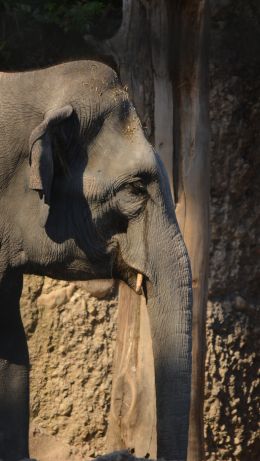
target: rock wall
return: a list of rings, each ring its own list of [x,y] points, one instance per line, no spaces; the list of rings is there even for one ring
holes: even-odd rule
[[[205,408],[206,461],[255,461],[260,458],[260,450],[257,438],[257,388],[258,384],[256,353],[259,347],[259,310],[257,302],[258,283],[257,278],[256,220],[259,213],[259,179],[257,188],[257,158],[259,159],[260,132],[259,127],[260,105],[260,85],[259,81],[260,59],[260,5],[258,0],[211,0],[210,101],[210,111],[212,132],[211,151],[211,230],[209,297],[207,321],[207,342]],[[22,301],[22,312],[29,342],[31,362],[31,435],[32,455],[40,457],[41,461],[50,459],[77,460],[101,454],[105,449],[105,438],[111,386],[112,355],[116,332],[116,299],[113,293],[113,286],[109,285],[104,293],[96,292],[98,299],[87,293],[88,286],[81,283],[65,283],[37,277],[26,277]]]
[[[86,290],[88,283],[70,283],[52,280],[48,278],[27,276],[25,280],[22,301],[22,313],[29,344],[31,368],[31,437],[32,455],[46,461],[52,458],[57,451],[62,460],[81,459],[97,455],[103,452],[111,390],[111,372],[113,349],[116,333],[116,301],[113,296],[114,286],[109,280],[103,287],[103,291],[92,285],[92,289],[98,298],[91,296]]]
[[[260,87],[259,81],[260,59],[259,47],[260,41],[260,5],[258,1],[212,0],[211,4],[210,111],[212,135],[211,148],[211,234],[209,296],[207,323],[207,343],[205,409],[205,432],[207,461],[255,461],[260,459],[259,433],[257,427],[259,400],[259,380],[257,376],[259,364],[256,354],[259,350],[259,295],[257,275],[259,271],[259,258],[257,258],[257,221],[259,217],[259,205]]]

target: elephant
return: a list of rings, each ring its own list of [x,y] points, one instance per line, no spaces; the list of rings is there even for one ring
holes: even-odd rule
[[[24,274],[42,275],[69,281],[113,278],[122,280],[131,288],[141,290],[146,297],[151,329],[155,372],[158,456],[173,460],[186,460],[191,381],[191,346],[192,296],[190,263],[186,248],[177,223],[169,182],[161,159],[146,138],[138,115],[115,71],[104,63],[83,60],[64,63],[42,69],[20,72],[0,72],[0,328],[0,459],[4,461],[17,461],[30,457],[28,446],[29,408],[29,355],[19,307]]]

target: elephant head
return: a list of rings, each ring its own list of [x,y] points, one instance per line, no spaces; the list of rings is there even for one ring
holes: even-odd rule
[[[37,116],[28,124],[29,158],[26,169],[27,185],[27,208],[34,208],[34,217],[25,222],[21,217],[21,211],[17,210],[17,214],[23,242],[25,272],[42,273],[57,278],[73,279],[114,278],[122,279],[133,289],[142,287],[146,297],[151,327],[155,365],[155,374],[157,401],[158,455],[170,459],[186,460],[190,395],[191,367],[191,312],[192,298],[190,266],[186,249],[176,219],[168,179],[159,156],[146,139],[139,119],[128,95],[120,85],[115,73],[107,66],[92,62],[69,63],[34,73],[35,102],[33,102]]]

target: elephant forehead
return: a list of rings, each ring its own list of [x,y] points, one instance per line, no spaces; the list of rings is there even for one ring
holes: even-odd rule
[[[122,175],[131,175],[131,172],[141,171],[146,170],[148,171],[156,169],[156,161],[153,148],[145,137],[138,117],[132,105],[131,108],[124,113],[124,111],[115,111],[107,122],[102,130],[89,150],[88,165],[88,169],[98,177],[103,176],[116,177]]]
[[[150,171],[156,169],[156,161],[153,149],[152,147],[143,136],[137,137],[134,141],[130,141],[122,136],[118,136],[116,140],[111,144],[107,138],[107,142],[101,145],[101,143],[96,147],[94,152],[90,155],[87,170],[96,177],[99,178],[105,177],[112,178],[120,176],[130,176],[139,172]]]
[[[125,144],[124,141],[119,139],[116,151],[112,150],[106,146],[93,157],[89,161],[83,177],[83,186],[85,195],[91,197],[91,196],[96,197],[99,191],[109,189],[116,184],[127,182],[135,176],[139,176],[145,173],[152,175],[159,171],[157,161],[152,147],[145,138],[139,143],[130,146]]]

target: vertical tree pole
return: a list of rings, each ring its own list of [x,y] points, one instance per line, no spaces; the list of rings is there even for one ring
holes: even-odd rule
[[[209,36],[208,31],[208,0],[184,0],[180,1],[163,0],[155,1],[149,2],[149,20],[151,28],[150,37],[153,69],[154,91],[154,142],[164,162],[169,176],[176,205],[176,213],[179,225],[187,247],[191,262],[193,278],[193,339],[192,355],[193,359],[188,461],[202,461],[204,457],[204,439],[203,416],[204,389],[205,335],[205,324],[207,296],[209,232],[209,141],[208,90],[208,62],[207,49]]]
[[[205,329],[207,293],[209,233],[209,134],[207,69],[208,65],[207,49],[208,39],[208,10],[207,0],[189,0],[182,2],[182,7],[175,17],[179,26],[174,29],[178,36],[176,51],[177,55],[174,61],[173,83],[174,111],[174,187],[176,202],[176,215],[187,247],[191,262],[193,279],[193,338],[192,355],[193,359],[192,376],[192,392],[190,418],[188,461],[202,461],[204,457],[203,410],[204,394]]]

